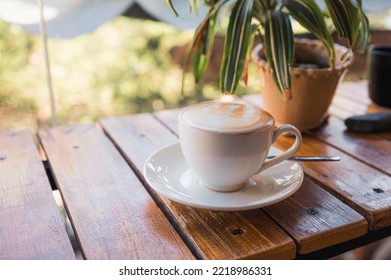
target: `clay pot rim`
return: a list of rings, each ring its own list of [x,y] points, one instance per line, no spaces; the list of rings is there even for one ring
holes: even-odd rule
[[[347,69],[353,62],[354,57],[352,52],[345,60],[341,65],[337,65],[333,68],[328,67],[328,68],[311,69],[307,69],[292,67],[292,73],[299,74],[317,74],[324,73],[341,72]],[[259,43],[254,48],[252,52],[252,57],[259,66],[265,69],[271,70],[266,60],[262,59],[259,55],[259,51],[263,48],[263,44]],[[295,38],[295,43],[303,44],[311,46],[320,47],[324,48],[322,41],[303,38]],[[335,51],[344,53],[348,51],[347,47],[334,43]]]

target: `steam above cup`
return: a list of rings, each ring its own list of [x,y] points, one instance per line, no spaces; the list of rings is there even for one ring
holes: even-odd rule
[[[275,129],[274,118],[267,112],[255,106],[241,103],[225,103],[214,101],[195,104],[186,108],[179,113],[179,136],[181,148],[185,159],[192,171],[197,175],[204,186],[214,191],[227,192],[235,191],[244,187],[247,180],[260,172],[285,160],[294,154],[299,148],[301,144],[301,134],[295,127],[285,124]],[[294,144],[287,150],[280,155],[270,160],[265,159],[272,144],[283,132],[289,132],[296,137]]]

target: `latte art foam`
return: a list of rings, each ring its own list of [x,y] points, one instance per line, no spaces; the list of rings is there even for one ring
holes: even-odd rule
[[[236,103],[208,102],[204,102],[189,107],[182,112],[181,115],[182,120],[193,127],[206,130],[226,132],[237,132],[254,130],[272,126],[274,123],[272,116],[268,113],[254,106]]]

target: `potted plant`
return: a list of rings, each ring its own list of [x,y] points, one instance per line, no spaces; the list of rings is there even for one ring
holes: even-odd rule
[[[256,34],[261,34],[263,39],[263,46],[257,46],[253,52],[253,57],[259,66],[261,78],[261,91],[264,101],[265,109],[275,117],[277,122],[291,123],[301,130],[311,129],[319,125],[324,118],[333,96],[338,82],[351,62],[352,58],[352,49],[356,44],[359,51],[364,51],[368,44],[370,37],[368,20],[363,11],[361,0],[323,0],[327,8],[327,13],[322,11],[315,0],[204,0],[203,3],[209,6],[209,12],[196,30],[192,46],[195,52],[193,64],[193,71],[197,82],[207,67],[211,54],[217,22],[221,17],[228,16],[228,26],[225,38],[225,43],[220,75],[220,89],[225,94],[234,94],[241,79],[246,82],[248,64],[251,54],[253,39]],[[295,40],[291,22],[292,17],[319,39],[315,42],[306,40]],[[346,39],[349,48],[335,46],[328,23],[332,23],[340,37]],[[175,8],[170,0],[166,1],[175,13]],[[196,7],[198,0],[192,0],[191,5]],[[321,106],[316,107],[317,100]],[[309,115],[313,112],[314,116]]]

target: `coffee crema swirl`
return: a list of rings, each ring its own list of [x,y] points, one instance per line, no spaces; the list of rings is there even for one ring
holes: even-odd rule
[[[272,126],[274,123],[273,117],[268,113],[260,109],[256,106],[238,103],[227,103],[211,101],[212,102],[205,102],[190,106],[181,113],[181,119],[190,125],[190,126],[201,129],[220,132],[241,132],[254,130]]]

